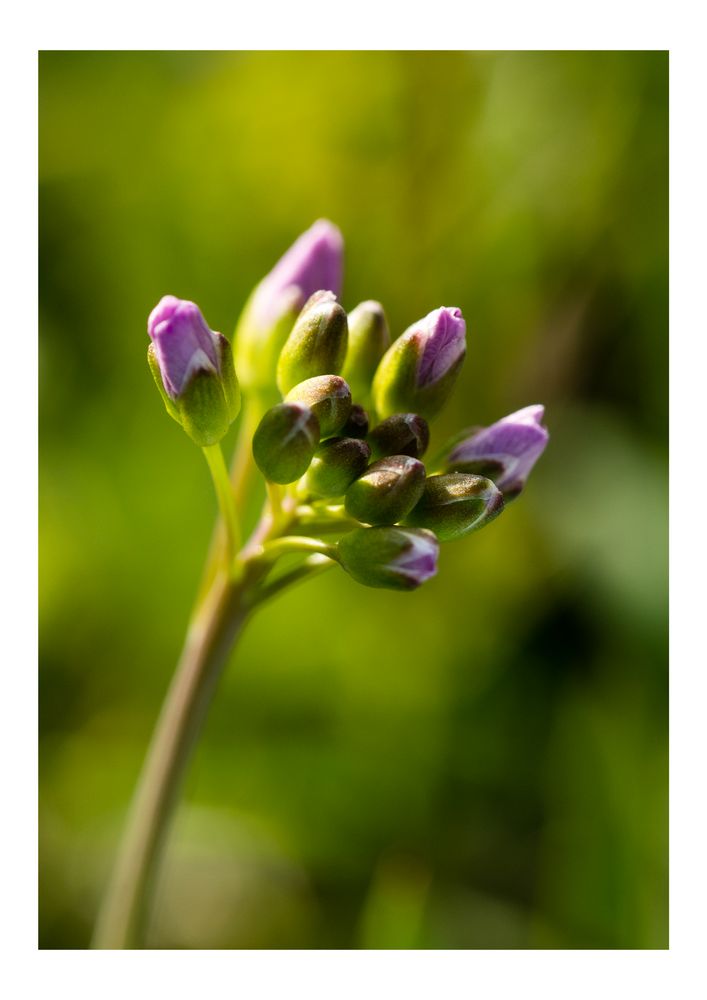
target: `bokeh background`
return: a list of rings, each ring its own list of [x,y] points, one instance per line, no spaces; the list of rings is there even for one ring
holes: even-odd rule
[[[145,362],[147,313],[165,292],[198,301],[212,327],[230,334],[248,292],[300,232],[323,215],[342,227],[347,248],[344,306],[379,298],[396,333],[438,304],[459,305],[469,321],[469,354],[455,397],[436,426],[436,443],[463,425],[487,423],[528,403],[545,402],[551,441],[524,494],[491,528],[443,550],[440,576],[412,595],[364,590],[337,571],[281,598],[254,620],[223,681],[188,780],[169,849],[150,945],[181,948],[663,948],[667,946],[667,54],[659,52],[327,52],[321,53],[47,52],[40,54],[40,397],[41,403],[40,946],[85,948],[151,729],[179,650],[216,509],[201,454],[164,411]]]

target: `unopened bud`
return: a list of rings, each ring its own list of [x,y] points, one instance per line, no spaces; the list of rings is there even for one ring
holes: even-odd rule
[[[236,362],[244,389],[262,391],[274,385],[278,356],[303,305],[318,290],[327,290],[338,296],[341,292],[342,278],[343,238],[337,227],[327,220],[318,220],[296,240],[266,277],[258,285],[248,300],[238,323],[235,340]]]
[[[308,407],[300,403],[282,403],[273,407],[265,413],[253,437],[253,455],[258,468],[269,481],[281,484],[288,484],[297,480],[307,471],[319,441],[319,426],[317,418]]]
[[[422,497],[404,521],[408,524],[433,530],[440,541],[450,541],[464,536],[484,526],[500,514],[504,507],[503,495],[490,480],[479,476],[456,473],[432,476],[427,479]]]
[[[321,438],[326,438],[340,431],[349,416],[352,406],[350,389],[344,379],[336,375],[320,375],[306,380],[293,387],[284,399],[288,402],[300,402],[308,406],[315,414],[319,422]]]
[[[370,449],[366,442],[359,439],[344,437],[335,437],[323,442],[316,451],[303,482],[306,491],[316,496],[325,498],[342,496],[353,481],[365,471],[370,457]]]
[[[393,527],[356,528],[338,541],[337,550],[340,564],[353,579],[366,586],[399,590],[413,590],[436,574],[439,545],[433,533],[428,531]]]
[[[416,414],[410,413],[393,415],[380,423],[370,432],[369,437],[372,453],[376,458],[394,455],[406,455],[416,458],[422,457],[428,447],[430,434],[428,425],[424,418]]]
[[[380,362],[373,381],[373,401],[379,416],[384,418],[400,412],[416,412],[428,419],[436,415],[449,397],[465,356],[466,325],[459,308],[443,307],[432,312],[409,328],[393,343]]]
[[[347,347],[348,331],[346,314],[332,293],[322,291],[314,294],[304,306],[280,354],[277,370],[277,384],[283,396],[297,384],[312,377],[325,374],[338,374],[343,364]]]
[[[390,456],[374,463],[349,487],[345,499],[345,508],[348,514],[365,523],[375,525],[391,525],[399,521],[411,511],[422,495],[425,482],[425,469],[422,463],[408,456]]]
[[[485,476],[494,481],[507,500],[513,499],[521,492],[534,465],[546,447],[550,436],[542,422],[545,408],[541,405],[532,405],[505,417],[487,428],[475,428],[455,440],[444,463],[448,470],[471,473]]]
[[[165,295],[152,312],[148,320],[148,333],[152,342],[148,349],[148,362],[154,379],[168,412],[201,448],[220,442],[240,409],[240,395],[230,344],[221,334],[211,331],[195,303]]]
[[[366,399],[370,392],[371,382],[379,362],[390,345],[390,335],[384,311],[380,303],[373,301],[364,301],[348,314],[349,337],[345,363],[342,372],[350,386],[354,398]]]

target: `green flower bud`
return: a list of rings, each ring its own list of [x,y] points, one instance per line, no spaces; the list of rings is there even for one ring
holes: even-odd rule
[[[370,449],[366,442],[359,439],[344,437],[335,437],[323,442],[317,450],[303,481],[304,488],[310,493],[320,497],[335,497],[342,496],[354,480],[366,470],[370,456]]]
[[[427,479],[421,499],[405,519],[405,524],[432,529],[440,541],[450,541],[464,536],[484,526],[502,512],[504,504],[503,496],[499,489],[488,479],[478,476],[460,473],[452,473],[432,476]]]
[[[353,404],[348,418],[345,424],[341,430],[341,435],[356,438],[366,438],[369,428],[369,419],[366,410],[361,406],[357,404]]]
[[[336,375],[320,375],[303,381],[290,390],[285,398],[286,402],[299,402],[308,405],[319,421],[321,438],[326,438],[340,431],[349,416],[352,404],[350,389],[344,379]]]
[[[432,312],[409,328],[393,343],[380,362],[373,381],[373,399],[378,415],[384,418],[400,412],[415,412],[429,419],[436,415],[448,398],[464,360],[466,328],[461,312],[458,308],[444,307]]]
[[[399,590],[412,590],[436,574],[439,545],[434,535],[429,531],[391,527],[356,528],[338,541],[337,553],[340,564],[353,579],[366,586]]]
[[[384,457],[392,455],[406,455],[419,459],[425,452],[428,446],[430,434],[427,422],[417,414],[407,413],[393,415],[376,426],[370,433],[368,439],[371,446],[372,453],[375,458]]]
[[[316,416],[306,405],[299,403],[282,403],[273,407],[265,413],[253,437],[253,455],[258,468],[269,481],[281,484],[288,484],[297,480],[307,471],[319,441],[319,424]]]
[[[365,301],[358,305],[348,316],[349,337],[346,358],[342,374],[349,384],[354,397],[365,399],[370,392],[371,382],[379,362],[390,345],[390,335],[384,311],[380,303],[373,301]]]
[[[283,396],[297,384],[312,377],[329,373],[338,374],[344,362],[347,347],[348,331],[346,314],[331,292],[321,291],[311,296],[299,316],[280,354],[277,371],[277,384]]]
[[[345,499],[345,507],[348,514],[363,522],[374,525],[391,525],[399,521],[412,510],[422,495],[425,482],[425,469],[422,463],[408,456],[390,456],[374,463],[348,489]]]

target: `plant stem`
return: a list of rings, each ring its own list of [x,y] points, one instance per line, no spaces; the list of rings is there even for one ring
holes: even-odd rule
[[[264,584],[258,592],[258,606],[294,584],[311,578],[332,568],[337,564],[329,557],[318,553],[308,557],[303,563],[278,577],[270,583]]]
[[[227,561],[229,566],[240,547],[240,531],[229,474],[224,459],[220,444],[217,444],[202,448],[212,476],[217,496],[220,511],[226,526],[227,538]]]
[[[138,948],[147,913],[147,905],[159,864],[166,833],[184,772],[224,665],[252,607],[249,597],[249,587],[253,582],[246,567],[236,581],[220,573],[189,628],[183,652],[163,707],[143,769],[113,877],[97,922],[93,947],[107,949]]]
[[[256,394],[244,400],[237,443],[232,460],[230,476],[233,494],[236,498],[241,509],[245,507],[247,498],[250,492],[256,468],[252,453],[252,439],[260,421],[267,408],[267,403],[261,395]]]
[[[276,538],[266,543],[263,549],[263,558],[270,561],[274,555],[275,559],[283,554],[301,552],[319,553],[332,559],[336,559],[336,548],[320,539],[293,535]]]
[[[267,495],[270,507],[273,525],[277,526],[283,519],[283,508],[284,490],[280,485],[266,480]]]
[[[266,402],[259,394],[244,399],[243,407],[240,417],[238,436],[230,470],[231,493],[236,506],[239,523],[243,523],[249,504],[256,468],[252,454],[252,437],[266,408]],[[221,551],[224,540],[224,519],[219,518],[212,535],[208,553],[198,592],[197,603],[203,599],[210,589],[222,560]]]

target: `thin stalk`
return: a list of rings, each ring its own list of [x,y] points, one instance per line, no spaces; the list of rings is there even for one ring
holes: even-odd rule
[[[296,583],[310,579],[334,567],[336,563],[327,556],[318,553],[308,557],[302,564],[281,575],[271,582],[264,584],[258,592],[258,606]]]
[[[230,469],[231,492],[239,519],[242,520],[247,510],[255,478],[256,468],[252,453],[252,438],[261,418],[267,407],[265,400],[259,395],[245,398],[239,421],[238,437]],[[225,533],[224,519],[220,516],[213,532],[205,565],[198,592],[197,603],[204,599],[212,585],[222,561],[222,551]]]
[[[266,479],[267,498],[268,497],[273,525],[278,526],[283,519],[283,504],[285,495],[283,487]]]
[[[224,459],[220,444],[216,444],[202,449],[208,463],[217,496],[220,512],[226,527],[227,543],[227,561],[229,565],[233,560],[240,547],[240,531],[229,474]]]
[[[138,948],[146,919],[148,904],[162,854],[166,834],[185,770],[218,681],[236,639],[242,630],[252,606],[248,596],[253,582],[246,569],[236,581],[223,574],[218,576],[189,629],[183,652],[160,715],[134,799],[114,873],[97,922],[93,947],[105,949]]]
[[[271,561],[286,553],[297,552],[305,552],[318,553],[335,560],[337,557],[336,548],[320,539],[292,535],[276,538],[266,543],[263,548],[263,559]]]
[[[259,393],[245,399],[242,413],[237,442],[233,457],[230,474],[233,493],[240,510],[244,510],[253,484],[256,468],[252,452],[252,442],[254,434],[267,407],[266,401]]]

